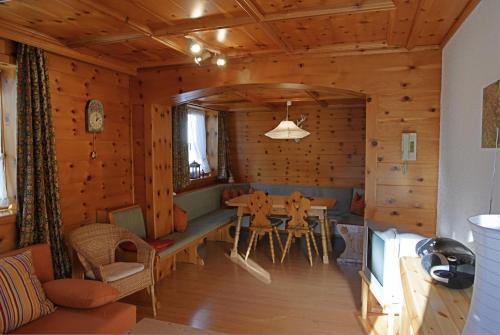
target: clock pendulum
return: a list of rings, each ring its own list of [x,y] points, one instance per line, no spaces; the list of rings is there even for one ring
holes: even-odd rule
[[[91,156],[92,160],[95,160],[97,158],[97,154],[95,148],[96,137],[96,133],[93,133],[92,152],[91,150],[90,158]]]

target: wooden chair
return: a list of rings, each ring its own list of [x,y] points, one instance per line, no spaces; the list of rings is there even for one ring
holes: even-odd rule
[[[274,219],[270,217],[272,210],[272,203],[271,198],[261,191],[256,191],[251,196],[248,206],[250,211],[251,219],[249,229],[251,233],[250,239],[245,258],[245,260],[248,259],[253,243],[254,245],[254,250],[257,243],[258,236],[263,236],[268,235],[269,239],[272,260],[275,264],[275,257],[273,235],[274,232],[278,240],[282,252],[284,251],[277,227],[281,223],[281,219]]]
[[[288,233],[288,235],[284,250],[282,255],[281,262],[283,262],[291,246],[292,238],[299,238],[304,236],[306,240],[308,257],[311,267],[312,265],[312,255],[310,243],[311,238],[312,242],[317,255],[319,255],[319,251],[316,242],[314,234],[314,221],[309,219],[308,215],[311,205],[310,200],[306,198],[299,192],[295,192],[286,200],[285,205],[289,218],[285,229]]]
[[[75,251],[85,271],[87,277],[107,283],[120,291],[119,299],[146,288],[151,297],[154,317],[156,314],[156,300],[154,286],[154,277],[153,266],[155,251],[150,245],[128,230],[120,226],[109,224],[100,224],[96,223],[83,226],[73,231],[70,236],[70,244]],[[124,242],[131,242],[136,245],[137,253],[137,262],[115,262],[115,253],[118,246]]]

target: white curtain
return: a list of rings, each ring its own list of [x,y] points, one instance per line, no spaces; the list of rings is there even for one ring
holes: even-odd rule
[[[189,163],[195,161],[201,165],[201,169],[206,173],[210,173],[210,168],[209,163],[207,158],[206,139],[205,112],[193,109],[188,109],[188,132],[189,154]]]
[[[0,208],[4,208],[9,206],[10,202],[8,198],[7,189],[7,185],[5,164],[4,143],[3,136],[4,138],[4,109],[2,84],[2,73],[0,73]]]

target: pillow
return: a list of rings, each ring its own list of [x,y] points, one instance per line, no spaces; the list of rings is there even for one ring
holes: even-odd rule
[[[223,193],[222,191],[221,204],[221,208],[226,208],[230,207],[225,202],[231,199],[231,192],[230,188],[224,188]]]
[[[47,296],[54,304],[65,307],[85,309],[96,308],[114,301],[119,296],[120,292],[115,288],[107,284],[98,281],[78,279],[62,279],[58,280],[53,280],[43,284],[43,288]]]
[[[32,260],[31,251],[29,250],[14,256],[10,256],[0,259],[0,333],[7,333],[29,322],[33,321],[54,311],[55,308],[51,301],[47,299],[40,282],[35,273]]]
[[[174,230],[177,232],[185,232],[187,228],[188,220],[187,216],[187,212],[185,211],[180,207],[174,204]]]
[[[358,192],[355,192],[351,203],[351,207],[350,210],[351,214],[359,215],[364,217],[364,211],[365,205],[364,196],[359,194]]]

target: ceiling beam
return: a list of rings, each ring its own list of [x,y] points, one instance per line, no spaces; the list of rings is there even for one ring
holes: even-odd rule
[[[136,69],[128,64],[123,63],[114,59],[103,57],[96,57],[83,54],[75,50],[69,48],[57,40],[48,36],[12,23],[6,23],[3,21],[0,22],[0,37],[11,40],[23,43],[46,50],[46,51],[57,54],[77,60],[106,68],[116,71],[132,75],[136,75],[137,73]]]
[[[277,109],[273,104],[268,103],[264,102],[259,98],[253,95],[247,91],[243,92],[236,89],[232,90],[232,93],[253,104],[261,107],[267,110],[274,111]]]
[[[272,25],[272,23],[266,22],[264,21],[265,17],[264,15],[253,1],[254,0],[235,0],[238,5],[251,17],[253,18],[255,22],[259,24],[264,31],[273,41],[275,43],[287,52],[291,51],[290,46],[282,39],[280,35]]]
[[[419,0],[419,1],[415,15],[407,42],[406,47],[409,50],[413,49],[417,44],[419,36],[425,24],[426,15],[430,10],[435,0]]]
[[[128,34],[106,35],[93,36],[86,38],[67,43],[67,46],[72,48],[91,47],[89,46],[104,45],[118,43],[126,42],[134,40],[146,38],[143,33],[126,33]]]
[[[144,37],[149,37],[161,44],[165,46],[187,55],[189,54],[185,47],[171,40],[166,37],[159,37],[153,34],[153,32],[146,26],[132,20],[127,16],[120,13],[111,8],[94,1],[90,0],[78,0],[87,6],[99,12],[120,22],[124,23],[128,26],[133,30],[144,35]],[[61,1],[65,0],[58,0]]]
[[[325,101],[320,99],[319,97],[319,93],[314,91],[309,90],[305,90],[305,93],[311,97],[319,106],[324,108],[328,107],[328,103]]]
[[[455,33],[469,15],[475,8],[480,2],[482,0],[470,0],[464,8],[462,12],[460,14],[455,20],[453,24],[449,30],[446,34],[441,43],[441,47],[443,48]]]
[[[267,22],[276,21],[295,19],[301,19],[319,16],[331,16],[344,15],[358,13],[363,13],[377,11],[395,10],[396,6],[392,0],[366,0],[364,1],[358,1],[353,4],[343,4],[331,6],[322,6],[317,8],[300,10],[286,11],[278,12],[264,15],[263,20]]]

